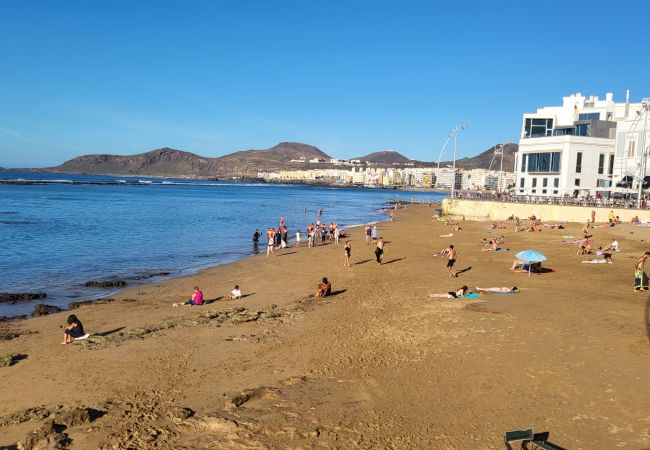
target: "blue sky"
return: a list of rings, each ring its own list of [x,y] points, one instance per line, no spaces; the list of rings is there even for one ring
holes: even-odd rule
[[[544,105],[560,104],[562,96],[576,91],[603,96],[610,91],[622,102],[628,87],[635,102],[650,94],[646,28],[650,2],[625,2],[626,8],[610,2],[486,2],[378,1],[103,1],[38,2],[27,0],[6,0],[0,4],[0,167],[38,167],[58,164],[84,153],[134,154],[165,146],[214,157],[237,150],[268,148],[281,141],[298,141],[311,144],[336,157],[350,157],[392,148],[409,157],[435,161],[449,130],[465,120],[471,125],[459,137],[459,156],[472,156],[497,143],[517,140],[522,113]]]

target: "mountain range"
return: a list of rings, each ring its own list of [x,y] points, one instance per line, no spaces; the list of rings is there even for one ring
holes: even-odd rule
[[[69,160],[58,166],[41,170],[51,172],[103,174],[163,177],[210,178],[243,178],[256,177],[258,172],[271,172],[275,171],[330,167],[335,167],[330,156],[314,146],[293,142],[283,142],[269,149],[240,151],[215,158],[205,157],[193,153],[167,148],[162,148],[135,155],[118,155],[104,154],[84,155]],[[355,158],[363,163],[368,164],[397,166],[406,165],[418,167],[433,167],[435,163],[412,160],[395,151],[382,151]],[[473,158],[463,158],[456,161],[456,168],[489,168],[491,161],[493,170],[500,168],[500,158],[493,160],[494,146]],[[512,170],[514,162],[514,153],[517,149],[517,144],[504,144],[504,170]],[[441,166],[451,165],[451,162],[442,162]],[[309,162],[315,160],[319,162]]]

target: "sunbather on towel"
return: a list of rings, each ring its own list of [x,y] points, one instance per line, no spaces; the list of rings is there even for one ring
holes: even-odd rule
[[[449,292],[445,294],[429,294],[429,297],[436,298],[456,298],[467,295],[469,291],[467,286],[463,286],[463,287],[454,292]]]
[[[518,293],[519,289],[516,287],[509,288],[507,287],[496,287],[482,288],[477,286],[475,289],[477,291],[491,292],[506,293]]]

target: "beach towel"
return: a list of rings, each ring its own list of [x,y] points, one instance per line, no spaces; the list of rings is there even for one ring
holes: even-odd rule
[[[510,250],[506,248],[505,248],[498,248],[494,251],[497,252],[506,252]]]
[[[604,259],[596,259],[594,260],[587,260],[581,261],[582,263],[599,264],[611,263]]]
[[[445,235],[441,235],[438,237],[453,237],[453,233],[450,233]]]
[[[650,227],[650,223],[640,223],[636,225],[639,227]]]
[[[457,297],[458,299],[471,298],[479,298],[479,295],[475,293],[470,293],[468,294],[463,296],[459,296]]]
[[[82,336],[77,338],[73,338],[76,340],[74,341],[80,340],[84,340],[89,338],[90,336],[90,334],[86,334]]]
[[[530,272],[533,275],[538,275],[546,273],[554,273],[558,272],[554,269],[552,269],[542,268],[542,271],[540,272]],[[520,270],[515,270],[515,272],[528,274],[529,272],[527,269],[518,269]]]
[[[567,239],[571,239],[575,238],[575,236],[571,235],[563,235],[562,238]]]

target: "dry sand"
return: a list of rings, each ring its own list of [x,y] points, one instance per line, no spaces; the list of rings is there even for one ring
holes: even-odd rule
[[[611,265],[581,264],[574,245],[563,245],[561,235],[580,234],[581,224],[568,224],[566,229],[514,234],[512,224],[502,231],[509,253],[480,252],[479,240],[489,236],[486,223],[464,222],[453,238],[438,238],[452,227],[431,220],[432,208],[418,205],[399,212],[398,221],[378,225],[387,242],[385,264],[378,267],[358,228],[352,235],[352,268],[343,268],[343,244],[285,250],[269,261],[262,255],[161,284],[125,290],[112,302],[83,307],[75,311],[88,331],[104,334],[87,343],[59,346],[67,312],[23,321],[0,323],[0,356],[15,353],[27,356],[9,367],[0,367],[0,448],[10,448],[36,430],[65,448],[129,448],[246,449],[269,448],[439,448],[444,449],[501,448],[504,431],[532,426],[536,432],[550,431],[550,441],[570,449],[650,449],[650,346],[647,333],[647,294],[632,292],[633,259],[649,248],[650,231],[628,225],[593,231],[599,246],[615,235],[623,248]],[[529,247],[543,252],[556,273],[530,276],[508,271],[515,253]],[[518,295],[483,295],[475,300],[433,299],[427,295],[458,289],[462,286],[520,286]],[[468,269],[457,279],[448,279],[443,258],[431,256],[452,242],[459,252],[458,269]],[[171,303],[188,299],[194,285],[200,285],[208,299],[218,299],[207,306],[172,308]],[[329,276],[337,295],[322,300],[309,297],[320,277]],[[247,297],[229,302],[222,297],[238,283]]]

